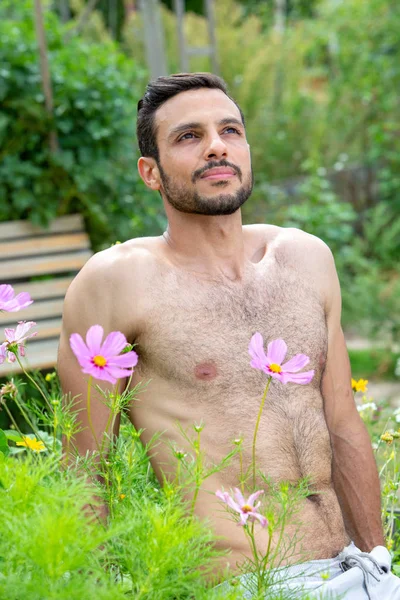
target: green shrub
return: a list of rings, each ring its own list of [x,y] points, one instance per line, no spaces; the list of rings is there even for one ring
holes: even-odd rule
[[[113,517],[107,527],[91,518],[87,503],[93,503],[93,491],[75,469],[68,470],[60,469],[60,460],[58,456],[41,454],[5,458],[0,450],[0,597],[9,600],[83,600],[95,598],[101,600],[132,598],[144,600],[207,599],[237,598],[234,590],[226,595],[210,589],[204,575],[210,568],[212,558],[219,554],[210,543],[214,540],[211,530],[199,521],[189,517],[178,494],[165,494],[155,483],[142,447],[131,426],[123,432],[113,463],[115,483],[124,494],[115,494],[113,504]]]
[[[158,231],[162,223],[158,214],[159,203],[156,196],[148,194],[137,173],[136,161],[138,156],[135,138],[135,121],[136,105],[144,85],[144,70],[119,52],[112,42],[89,43],[78,37],[73,37],[65,44],[63,40],[64,29],[53,12],[46,10],[46,28],[54,96],[54,120],[50,121],[45,111],[39,66],[39,58],[32,17],[32,0],[25,0],[17,5],[7,1],[0,7],[0,61],[2,65],[0,87],[0,220],[29,218],[32,222],[46,224],[57,215],[78,211],[85,215],[94,245],[97,249],[108,245],[117,239],[123,240],[148,232]],[[48,145],[49,127],[56,127],[60,149],[56,154],[51,154]]]

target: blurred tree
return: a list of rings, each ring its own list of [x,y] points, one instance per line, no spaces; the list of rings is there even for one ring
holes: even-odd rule
[[[281,7],[277,5],[277,0],[237,0],[243,7],[243,17],[246,18],[252,15],[258,16],[262,21],[264,30],[276,24],[276,11]],[[286,18],[290,21],[307,18],[315,18],[317,15],[317,9],[322,0],[286,0],[284,8]]]
[[[202,0],[186,0],[185,5],[185,9],[188,13],[190,11],[199,14],[203,15],[204,13],[204,1]],[[171,10],[173,10],[173,0],[161,0],[161,1],[165,6]]]
[[[33,22],[32,0],[21,0],[17,5],[11,0],[2,0],[0,7],[0,62],[3,68],[0,83],[0,220],[28,219],[37,224],[46,225],[56,216],[76,212],[83,213],[95,249],[104,248],[116,240],[124,241],[132,237],[160,232],[163,226],[159,197],[149,193],[137,173],[136,164],[138,153],[135,137],[136,104],[143,90],[145,72],[137,63],[121,54],[113,42],[89,43],[80,36],[72,36],[66,45],[64,39],[65,28],[53,11],[46,10],[44,16],[53,82],[54,108],[52,117],[46,110],[41,78],[37,45]],[[50,153],[47,141],[49,130],[56,128],[59,144],[58,152]]]

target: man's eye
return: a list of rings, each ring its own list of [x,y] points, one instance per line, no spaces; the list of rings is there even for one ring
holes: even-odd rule
[[[240,131],[237,129],[233,127],[228,127],[225,131],[227,132],[228,130],[232,130],[236,133],[240,135]]]
[[[196,135],[192,132],[187,132],[189,133],[186,133],[181,136],[178,141],[180,141],[186,139],[192,139],[190,138],[186,138],[186,136],[192,136]]]

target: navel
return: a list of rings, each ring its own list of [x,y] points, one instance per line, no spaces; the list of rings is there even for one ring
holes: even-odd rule
[[[215,364],[212,362],[199,363],[201,364],[196,365],[195,370],[195,377],[201,380],[205,380],[205,381],[214,379],[217,375],[217,370]]]

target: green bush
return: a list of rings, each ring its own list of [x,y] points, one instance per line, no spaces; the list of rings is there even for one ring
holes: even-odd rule
[[[122,488],[125,494],[115,496],[112,521],[106,527],[91,517],[87,504],[93,502],[93,490],[77,471],[61,469],[59,457],[42,455],[6,458],[0,454],[0,597],[9,600],[27,599],[32,600],[102,600],[132,598],[139,600],[209,599],[236,598],[236,593],[226,594],[210,590],[203,573],[210,570],[211,559],[220,553],[212,547],[213,535],[206,525],[190,518],[177,495],[168,496],[159,489],[154,489],[153,476],[149,476],[148,461],[139,442],[127,433],[119,444],[120,462],[115,463],[116,474],[122,476]],[[118,473],[118,465],[122,465],[122,471]]]
[[[46,11],[46,28],[54,96],[54,120],[50,120],[45,110],[39,67],[39,57],[34,30],[32,0],[19,3],[3,2],[0,11],[0,61],[2,65],[0,86],[0,220],[25,219],[44,225],[57,215],[78,211],[86,217],[93,244],[97,250],[118,239],[122,240],[160,230],[161,224],[158,212],[159,202],[156,196],[148,194],[137,173],[136,162],[138,155],[135,138],[135,107],[144,87],[144,70],[119,52],[112,42],[88,43],[79,37],[73,37],[66,43],[62,40],[65,31],[54,13]],[[56,128],[60,150],[51,155],[48,144],[48,133],[51,126]]]

